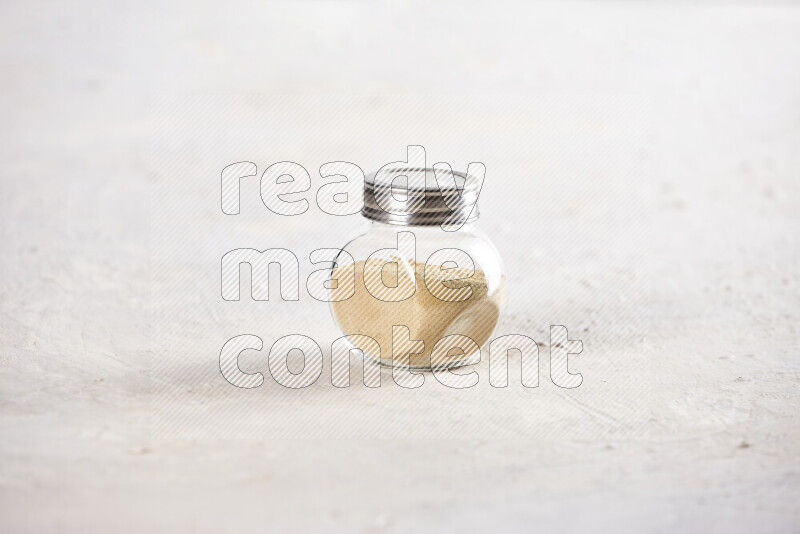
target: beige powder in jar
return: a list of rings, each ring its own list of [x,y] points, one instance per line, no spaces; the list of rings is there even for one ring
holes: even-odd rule
[[[408,299],[395,302],[382,300],[372,295],[365,286],[363,278],[381,277],[386,287],[394,287],[402,283],[411,284],[410,276],[398,277],[398,269],[403,267],[382,269],[383,265],[373,266],[361,261],[355,263],[355,293],[349,298],[331,303],[333,313],[344,332],[349,335],[359,334],[368,336],[376,340],[380,346],[382,363],[392,364],[392,331],[395,324],[408,327],[411,340],[424,341],[424,351],[420,353],[395,355],[395,364],[408,365],[414,368],[431,368],[431,350],[439,340],[448,335],[457,334],[471,338],[480,348],[488,339],[498,322],[500,311],[506,299],[506,279],[502,276],[498,286],[490,289],[485,273],[477,268],[470,277],[468,271],[455,269],[443,271],[437,266],[428,269],[427,284],[425,277],[425,263],[410,262],[416,281],[416,291]],[[471,345],[467,343],[451,342],[447,347],[457,347],[463,350],[448,350],[448,355],[442,360],[437,360],[436,367],[450,367],[471,362],[470,354],[463,354]],[[441,297],[436,284],[445,288],[460,288],[468,285],[472,292],[466,300],[458,301],[441,300],[432,294],[430,288]],[[352,266],[333,270],[332,279],[352,279]],[[353,285],[340,283],[331,291],[334,298],[349,294]],[[453,277],[469,276],[469,278],[453,279]],[[365,350],[355,342],[357,348]]]

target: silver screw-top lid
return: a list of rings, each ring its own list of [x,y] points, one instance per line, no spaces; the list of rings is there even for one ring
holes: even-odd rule
[[[384,168],[367,176],[365,182],[363,216],[371,220],[390,224],[416,226],[447,225],[459,225],[476,220],[479,215],[477,201],[481,185],[478,180],[470,179],[464,173],[443,169],[399,167],[395,168]]]

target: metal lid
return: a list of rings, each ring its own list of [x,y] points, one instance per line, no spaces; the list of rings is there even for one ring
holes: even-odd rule
[[[365,181],[364,206],[361,213],[365,218],[379,222],[398,225],[419,226],[462,224],[474,221],[479,217],[477,200],[480,189],[479,180],[469,180],[467,175],[458,171],[428,168],[396,167],[398,168],[384,168],[367,176]]]

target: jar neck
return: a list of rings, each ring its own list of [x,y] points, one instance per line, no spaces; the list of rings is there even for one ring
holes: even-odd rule
[[[456,230],[444,231],[440,225],[405,225],[391,224],[372,220],[368,220],[371,229],[383,231],[392,231],[397,232],[406,231],[426,233],[449,233],[453,234],[460,233],[469,233],[475,230],[475,222],[469,222],[464,224]]]

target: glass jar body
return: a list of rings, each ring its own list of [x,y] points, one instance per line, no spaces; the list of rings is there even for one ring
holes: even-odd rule
[[[348,338],[348,346],[385,365],[407,366],[413,369],[450,368],[475,363],[480,360],[480,348],[488,341],[498,322],[507,300],[506,278],[498,252],[486,235],[469,222],[456,231],[446,231],[438,226],[408,226],[371,222],[367,231],[345,245],[337,258],[331,277],[335,286],[331,291],[331,313],[338,327]]]

